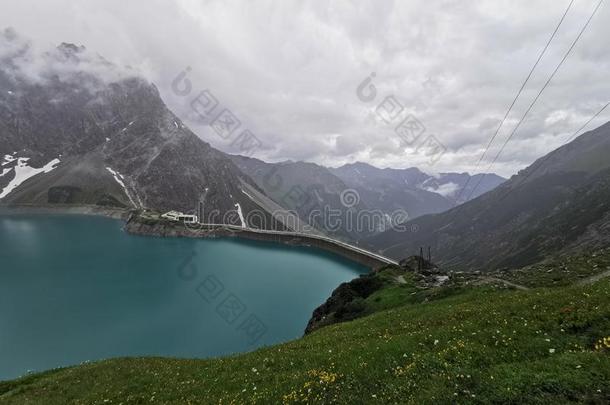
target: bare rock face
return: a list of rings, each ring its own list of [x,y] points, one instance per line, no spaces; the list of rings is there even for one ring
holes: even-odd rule
[[[155,86],[128,69],[118,68],[97,55],[92,55],[84,47],[63,43],[53,52],[37,55],[12,31],[6,31],[0,34],[1,49],[8,50],[0,54],[0,194],[0,204],[93,204],[190,212],[195,210],[200,199],[205,195],[205,210],[216,220],[241,225],[238,207],[245,220],[251,211],[261,210],[242,190],[242,181],[259,189],[227,156],[200,139],[167,108]],[[36,171],[53,161],[52,169]]]

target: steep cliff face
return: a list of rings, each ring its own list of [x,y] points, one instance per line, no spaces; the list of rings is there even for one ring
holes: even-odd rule
[[[195,210],[200,199],[205,200],[205,209],[211,220],[239,224],[247,218],[249,213],[260,209],[242,190],[243,183],[256,187],[249,177],[240,171],[227,156],[201,140],[172,113],[163,102],[156,87],[128,69],[121,69],[80,47],[63,43],[54,51],[38,56],[12,32],[5,32],[0,39],[12,45],[13,52],[0,55],[0,173],[0,204],[90,204],[186,211]]]

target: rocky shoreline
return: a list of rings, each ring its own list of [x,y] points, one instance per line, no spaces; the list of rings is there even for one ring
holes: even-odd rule
[[[0,205],[0,215],[23,214],[66,214],[102,216],[125,221],[124,230],[129,233],[136,235],[160,237],[216,238],[227,237],[236,237],[251,240],[275,242],[293,246],[314,247],[333,253],[348,259],[376,271],[387,264],[364,254],[349,250],[337,244],[312,237],[289,235],[278,233],[262,233],[247,229],[237,229],[233,227],[223,227],[219,226],[209,227],[198,225],[188,226],[184,224],[161,219],[154,219],[146,218],[134,210],[110,207],[77,205],[79,206],[65,205],[42,206],[28,205]]]

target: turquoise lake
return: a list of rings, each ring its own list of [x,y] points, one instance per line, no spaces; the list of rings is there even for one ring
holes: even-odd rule
[[[121,221],[100,217],[73,215],[12,214],[0,216],[0,380],[11,379],[28,373],[108,358],[126,356],[163,356],[185,358],[205,358],[247,351],[300,337],[314,309],[325,301],[338,285],[368,271],[365,267],[317,249],[231,239],[158,238],[129,235],[123,231]]]

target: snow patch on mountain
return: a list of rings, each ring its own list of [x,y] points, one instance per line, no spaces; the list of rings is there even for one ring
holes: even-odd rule
[[[117,171],[116,171],[109,167],[106,167],[106,171],[107,169],[113,176],[115,180],[123,189],[125,193],[134,207],[138,206],[135,202],[128,190],[124,182],[124,177]]]
[[[17,163],[14,168],[9,170],[14,170],[15,176],[4,189],[0,193],[0,199],[5,197],[27,180],[41,173],[47,173],[53,170],[60,163],[60,159],[54,159],[42,167],[40,168],[35,168],[28,166],[29,158],[25,157],[16,158]],[[3,176],[9,173],[4,169],[2,175]],[[7,162],[8,164],[16,159],[13,158],[14,159]],[[5,155],[5,162],[7,157],[10,155]]]
[[[4,158],[4,162],[3,160],[2,166],[6,165],[16,160],[16,158],[10,155],[5,155]]]
[[[253,201],[256,202],[255,198],[251,195],[242,189],[243,190],[241,190],[243,194],[244,194]],[[207,187],[206,190],[207,192]]]
[[[425,180],[425,181],[421,183],[421,187],[426,190],[429,191],[425,187],[428,183],[433,181],[438,179],[434,177],[431,177]],[[404,182],[408,184],[407,180]]]
[[[424,187],[424,190],[436,193],[440,195],[445,197],[449,197],[453,195],[459,190],[460,186],[458,184],[451,182],[447,182],[449,183],[442,184],[435,188],[433,187]]]
[[[241,226],[242,228],[246,228],[247,227],[246,223],[241,207],[239,203],[235,203],[235,206],[241,222]]]

